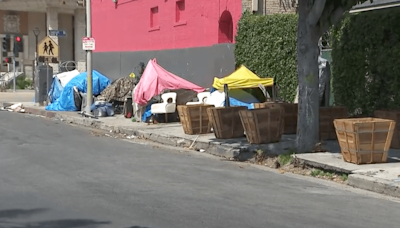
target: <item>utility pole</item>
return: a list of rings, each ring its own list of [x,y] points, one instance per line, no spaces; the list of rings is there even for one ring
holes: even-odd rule
[[[92,50],[87,50],[86,69],[87,67],[87,99],[86,106],[85,110],[87,114],[91,114],[92,96],[93,91],[92,88]],[[86,0],[86,33],[87,37],[91,38],[92,36],[91,23],[91,0]]]

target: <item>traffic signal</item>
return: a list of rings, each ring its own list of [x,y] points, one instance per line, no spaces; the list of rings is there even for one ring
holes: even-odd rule
[[[8,63],[11,63],[12,59],[8,57],[6,57],[5,59],[4,57],[3,63],[2,61],[3,65],[7,66]]]
[[[10,37],[8,35],[5,37],[3,37],[2,42],[2,52],[5,53],[3,52],[8,52],[10,49]]]
[[[16,37],[15,35],[14,42],[14,53],[15,57],[18,57],[20,52],[23,52],[23,46],[22,37],[17,35]]]

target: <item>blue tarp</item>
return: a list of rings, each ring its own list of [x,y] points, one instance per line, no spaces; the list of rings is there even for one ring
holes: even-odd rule
[[[75,111],[77,110],[75,106],[73,92],[73,87],[76,86],[79,92],[86,93],[87,85],[87,73],[83,72],[69,81],[67,85],[64,88],[59,98],[53,103],[47,106],[45,110],[58,111]],[[93,70],[92,76],[93,78],[93,95],[97,96],[112,82],[108,78],[97,71]]]
[[[57,77],[53,77],[53,81],[51,87],[50,86],[50,91],[48,92],[48,96],[50,100],[51,103],[55,102],[60,96],[63,90],[63,88],[58,78]]]

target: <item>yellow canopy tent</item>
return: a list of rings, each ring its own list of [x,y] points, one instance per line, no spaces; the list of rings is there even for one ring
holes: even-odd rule
[[[214,80],[213,87],[218,90],[223,90],[224,86],[224,84],[227,84],[229,89],[239,89],[254,88],[258,88],[261,83],[264,87],[273,86],[274,82],[273,78],[261,78],[252,72],[246,67],[243,65],[230,75],[224,78],[218,79],[220,78],[214,78]]]

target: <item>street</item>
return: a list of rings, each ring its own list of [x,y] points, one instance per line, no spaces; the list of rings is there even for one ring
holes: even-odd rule
[[[303,177],[296,178],[262,170],[245,164],[241,167],[236,163],[200,155],[193,153],[168,150],[108,137],[100,137],[90,134],[90,130],[67,125],[61,122],[20,114],[0,112],[0,228],[129,228],[206,228],[225,227],[229,228],[260,227],[276,228],[281,227],[303,227],[307,228],[338,227],[354,228],[377,227],[394,228],[400,225],[400,204],[384,197],[380,198],[352,191],[333,183],[336,187],[309,180]]]

